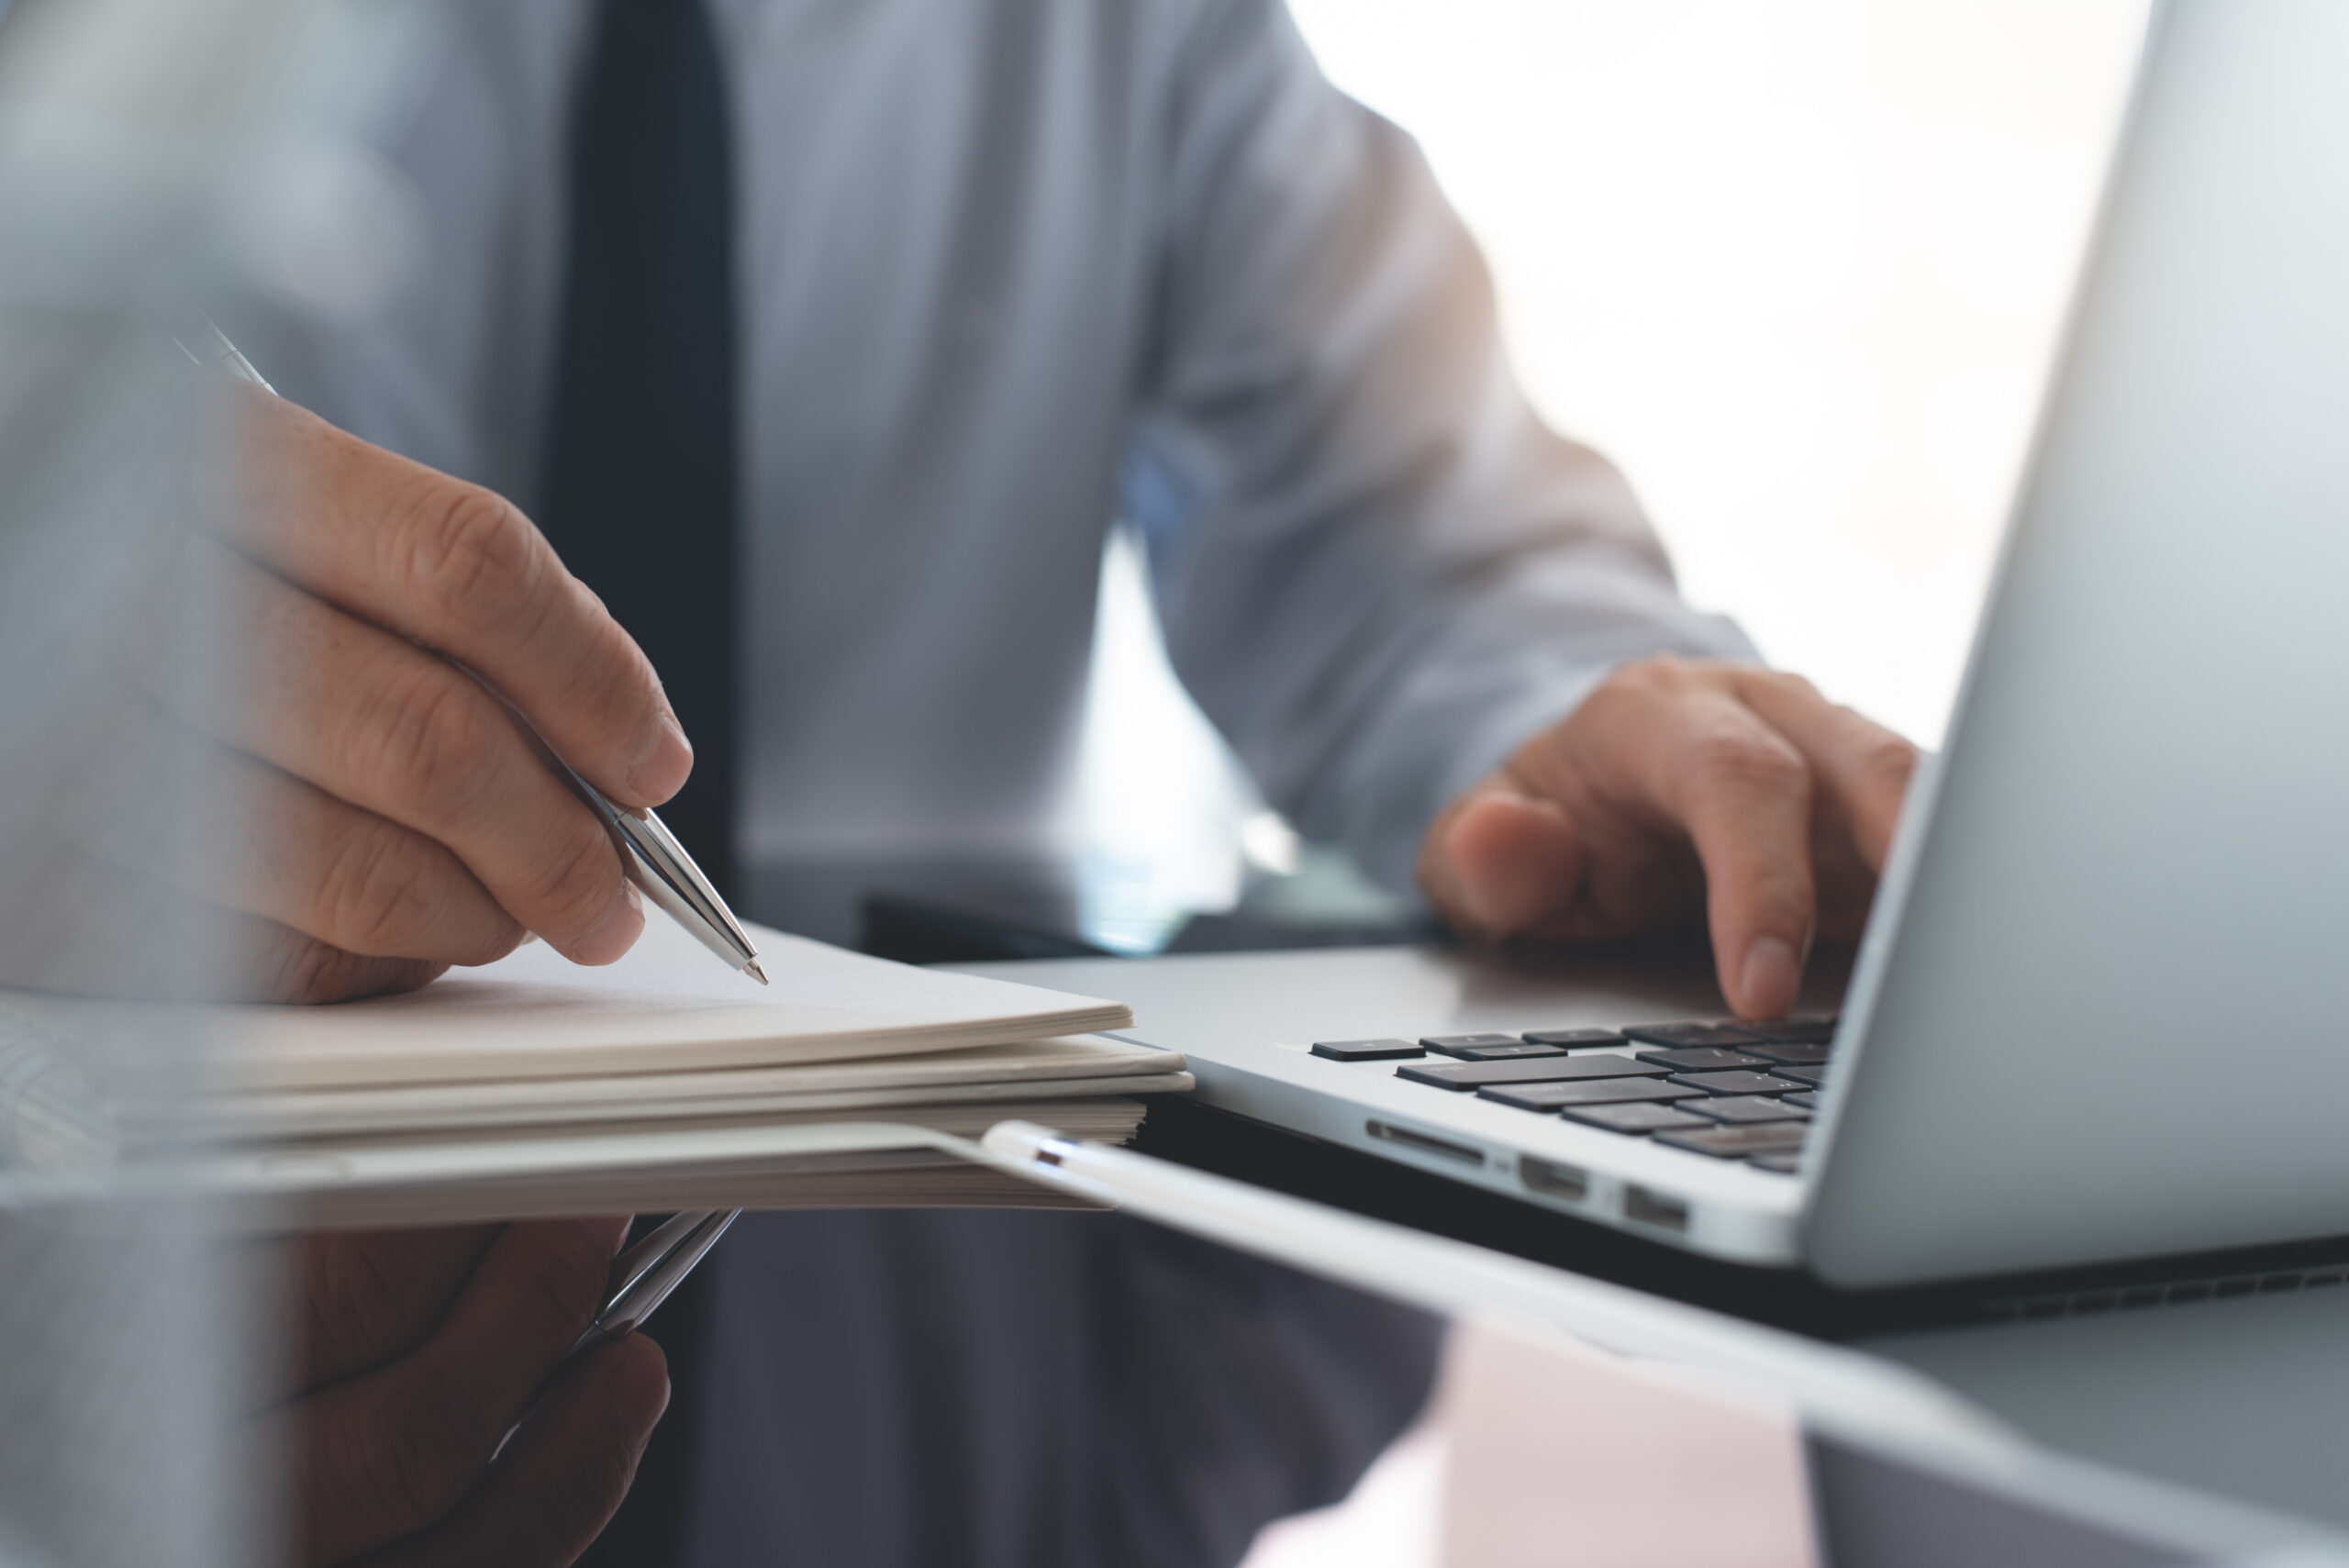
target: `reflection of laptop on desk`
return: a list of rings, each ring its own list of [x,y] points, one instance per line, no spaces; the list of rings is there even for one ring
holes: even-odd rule
[[[1086,965],[1084,985],[1133,1003],[1142,1038],[1186,1052],[1211,1105],[1722,1260],[1805,1267],[1834,1284],[1868,1288],[2294,1243],[2349,1233],[2349,998],[2335,981],[2349,946],[2349,11],[2324,6],[2181,4],[2160,16],[2008,554],[1984,621],[1944,759],[1920,777],[1834,1037],[1814,1021],[1706,1031],[1700,996],[1681,1003],[1677,1028],[1577,1038],[1572,1029],[1668,1020],[1653,990],[1602,994],[1488,979],[1442,954],[1355,953],[1164,962],[1126,982]],[[2325,1278],[2275,1267],[2277,1284]]]

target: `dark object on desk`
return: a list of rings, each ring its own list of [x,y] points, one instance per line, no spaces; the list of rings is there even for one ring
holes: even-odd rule
[[[1431,917],[1410,917],[1370,923],[1352,920],[1330,922],[1278,919],[1242,911],[1191,914],[1160,950],[1167,953],[1208,953],[1414,944],[1445,940],[1449,933]]]
[[[863,901],[859,950],[901,962],[920,964],[988,962],[1048,958],[1115,956],[1106,949],[1058,929],[953,905],[898,894],[882,893],[869,895]]]
[[[1013,913],[985,905],[881,891],[863,897],[857,945],[861,951],[899,962],[918,963],[982,962],[1045,958],[1119,956],[1040,912]],[[1372,945],[1428,940],[1432,933],[1430,926],[1329,927],[1293,925],[1238,915],[1193,915],[1175,932],[1163,951],[1193,953]]]

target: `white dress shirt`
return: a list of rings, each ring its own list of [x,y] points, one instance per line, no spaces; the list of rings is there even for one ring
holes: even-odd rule
[[[1532,415],[1501,351],[1487,272],[1409,138],[1330,87],[1276,0],[715,0],[737,131],[743,670],[740,786],[747,866],[1047,852],[1060,840],[1105,532],[1122,517],[1141,531],[1174,668],[1281,811],[1400,885],[1431,815],[1627,658],[1664,650],[1744,655],[1735,628],[1678,602],[1660,550],[1618,474]],[[1111,1218],[938,1214],[751,1217],[708,1267],[716,1306],[696,1397],[692,1562],[1025,1568],[1229,1563],[1267,1517],[1336,1498],[1422,1396],[1435,1330],[1403,1309]],[[230,325],[284,392],[362,436],[533,504],[562,272],[565,126],[586,0],[451,0],[448,25],[380,144],[425,215],[425,266],[384,312],[361,326],[246,317]]]
[[[742,489],[740,838],[749,867],[868,856],[1022,854],[1060,841],[1105,531],[1123,517],[1142,533],[1174,667],[1278,809],[1400,886],[1431,815],[1625,658],[1656,651],[1746,654],[1735,628],[1678,602],[1660,550],[1617,473],[1532,415],[1502,352],[1486,269],[1408,137],[1331,88],[1274,0],[715,0],[737,134]],[[583,0],[455,0],[402,109],[381,127],[380,148],[419,197],[426,262],[389,307],[362,326],[284,320],[237,323],[282,390],[360,435],[533,504],[562,286],[565,120],[589,12]]]

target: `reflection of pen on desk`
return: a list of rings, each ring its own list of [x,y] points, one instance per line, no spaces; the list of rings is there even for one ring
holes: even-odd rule
[[[650,809],[622,808],[613,804],[546,746],[524,716],[484,681],[483,685],[506,705],[558,773],[596,816],[618,849],[626,875],[657,906],[729,965],[765,984],[768,981],[746,932],[685,849]],[[274,389],[208,318],[195,314],[173,336],[175,343],[195,362],[232,373],[274,395]]]
[[[598,1313],[541,1386],[541,1390],[583,1356],[637,1329],[678,1286],[742,1212],[736,1210],[680,1211],[618,1254],[607,1277],[607,1295]],[[536,1398],[502,1438],[491,1459],[495,1461],[539,1407]]]

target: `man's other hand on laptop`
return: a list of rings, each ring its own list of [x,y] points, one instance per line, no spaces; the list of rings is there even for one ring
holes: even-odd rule
[[[1916,760],[1916,748],[1791,675],[1724,662],[1657,658],[1620,666],[1568,717],[1521,746],[1498,771],[1453,800],[1427,832],[1417,868],[1422,886],[1445,917],[1473,935],[1581,940],[1618,937],[1705,919],[1724,994],[1741,1017],[1778,1017],[1795,1006],[1801,970],[1816,935],[1854,936],[1863,923]]]

